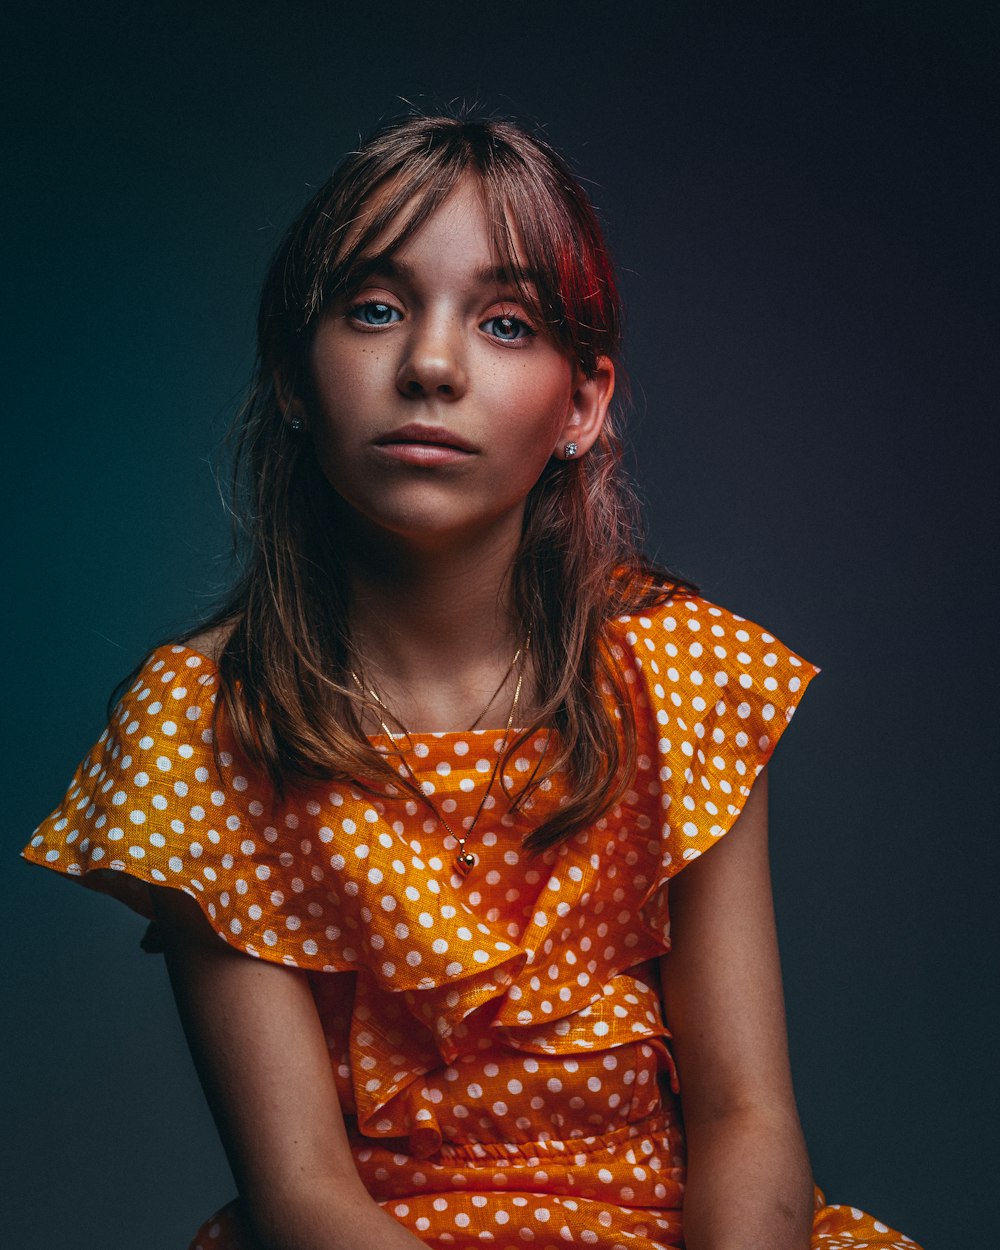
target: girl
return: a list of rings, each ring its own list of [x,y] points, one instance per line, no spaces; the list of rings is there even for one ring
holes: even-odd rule
[[[24,853],[29,859],[120,897],[153,921],[147,942],[164,950],[177,1003],[241,1195],[195,1234],[193,1250],[324,1250],[427,1245],[782,1250],[913,1247],[909,1238],[814,1191],[791,1088],[767,862],[765,764],[815,669],[758,627],[700,597],[691,585],[641,558],[611,410],[621,323],[615,280],[594,211],[564,161],[543,141],[504,121],[412,117],[385,129],[347,158],[292,225],[265,280],[259,320],[259,368],[241,426],[236,467],[247,549],[241,581],[206,628],[154,651],[127,681],[108,728]]]

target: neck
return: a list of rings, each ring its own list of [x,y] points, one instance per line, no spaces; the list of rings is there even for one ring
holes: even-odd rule
[[[501,687],[482,721],[482,728],[503,727],[517,676],[509,671],[512,658],[524,641],[524,631],[511,606],[511,576],[516,543],[510,534],[493,534],[429,548],[385,540],[360,543],[348,568],[352,645],[366,681],[375,687],[397,720],[412,730],[443,731],[463,729],[475,720],[492,694]]]

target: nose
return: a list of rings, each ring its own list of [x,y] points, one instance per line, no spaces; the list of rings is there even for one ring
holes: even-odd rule
[[[467,386],[466,366],[459,328],[453,319],[440,318],[414,331],[410,338],[396,380],[397,389],[404,395],[411,398],[435,397],[451,401],[459,398],[465,393]]]

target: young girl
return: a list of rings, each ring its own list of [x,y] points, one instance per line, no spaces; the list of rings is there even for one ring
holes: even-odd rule
[[[290,228],[266,278],[259,319],[259,370],[243,419],[236,463],[246,543],[242,580],[202,631],[154,651],[128,680],[109,726],[24,854],[31,860],[117,896],[153,921],[146,944],[164,950],[179,1009],[240,1193],[195,1234],[193,1250],[321,1250],[428,1245],[785,1250],[914,1247],[910,1239],[814,1190],[791,1089],[767,860],[766,762],[815,669],[762,630],[640,557],[612,411],[621,317],[614,277],[594,211],[564,161],[543,141],[506,122],[414,117],[385,129],[348,157]]]

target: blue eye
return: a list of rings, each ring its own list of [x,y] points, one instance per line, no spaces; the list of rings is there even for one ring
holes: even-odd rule
[[[499,314],[488,319],[481,327],[485,329],[495,337],[502,341],[515,341],[535,334],[534,329],[518,316]],[[486,328],[491,326],[496,327],[491,331]]]
[[[368,326],[382,326],[391,324],[400,317],[398,310],[385,302],[372,300],[355,305],[348,310],[348,315]]]

